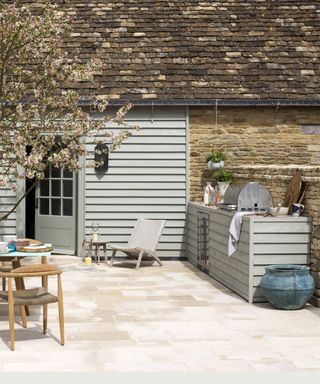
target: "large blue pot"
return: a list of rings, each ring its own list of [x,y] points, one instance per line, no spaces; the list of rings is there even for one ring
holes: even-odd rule
[[[301,309],[312,296],[314,292],[315,288],[314,280],[310,274],[310,268],[305,266],[297,265],[273,265],[266,267],[266,272],[262,278],[260,286],[263,293],[266,298],[275,308],[288,310]]]

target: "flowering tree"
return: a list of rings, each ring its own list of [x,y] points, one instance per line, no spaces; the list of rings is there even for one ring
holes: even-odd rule
[[[124,105],[113,118],[105,114],[108,103],[105,99],[93,99],[91,111],[87,111],[79,106],[80,97],[76,90],[79,82],[94,81],[94,75],[98,75],[102,65],[97,59],[82,64],[75,54],[67,53],[61,47],[62,40],[71,33],[68,20],[48,3],[43,4],[43,10],[34,14],[28,5],[19,7],[14,4],[6,4],[0,0],[0,188],[8,188],[17,189],[17,179],[26,177],[34,181],[33,185],[44,177],[44,171],[49,165],[70,170],[75,172],[79,170],[79,156],[87,155],[85,142],[109,141],[111,150],[117,148],[121,142],[132,134],[132,129],[122,129],[116,135],[104,128],[109,121],[123,124],[123,118],[132,105]],[[0,219],[0,221],[7,218],[30,190]],[[102,117],[98,119],[93,117],[92,111],[98,111]]]

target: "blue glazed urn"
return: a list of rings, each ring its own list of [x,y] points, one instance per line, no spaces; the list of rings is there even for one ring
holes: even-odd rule
[[[260,285],[262,292],[266,298],[275,308],[287,310],[301,309],[312,296],[314,292],[315,288],[314,280],[310,274],[310,268],[305,266],[285,264],[287,265],[271,265],[265,268],[265,272]]]

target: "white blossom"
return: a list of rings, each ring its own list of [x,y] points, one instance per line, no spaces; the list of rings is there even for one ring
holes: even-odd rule
[[[42,15],[33,15],[28,4],[19,7],[16,3],[6,4],[0,3],[0,74],[0,110],[0,188],[8,188],[17,189],[16,181],[23,176],[35,181],[43,178],[45,169],[48,164],[78,172],[80,166],[77,159],[81,156],[87,156],[85,142],[95,143],[99,141],[110,142],[110,150],[118,148],[124,140],[131,136],[133,131],[139,127],[126,125],[123,120],[132,105],[128,104],[122,107],[115,116],[107,116],[108,99],[106,95],[93,99],[93,109],[100,115],[99,119],[79,107],[80,95],[75,91],[78,81],[95,81],[95,76],[101,72],[102,64],[98,59],[94,58],[86,63],[80,63],[76,52],[66,52],[61,49],[61,41],[72,32],[67,16],[62,14],[53,6],[46,2],[42,3]],[[125,127],[116,134],[105,129],[106,124],[111,121]],[[24,168],[24,174],[19,173],[18,168]]]

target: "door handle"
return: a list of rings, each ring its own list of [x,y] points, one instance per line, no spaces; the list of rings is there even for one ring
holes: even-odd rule
[[[38,209],[39,207],[39,198],[36,198],[35,201],[35,209]]]

